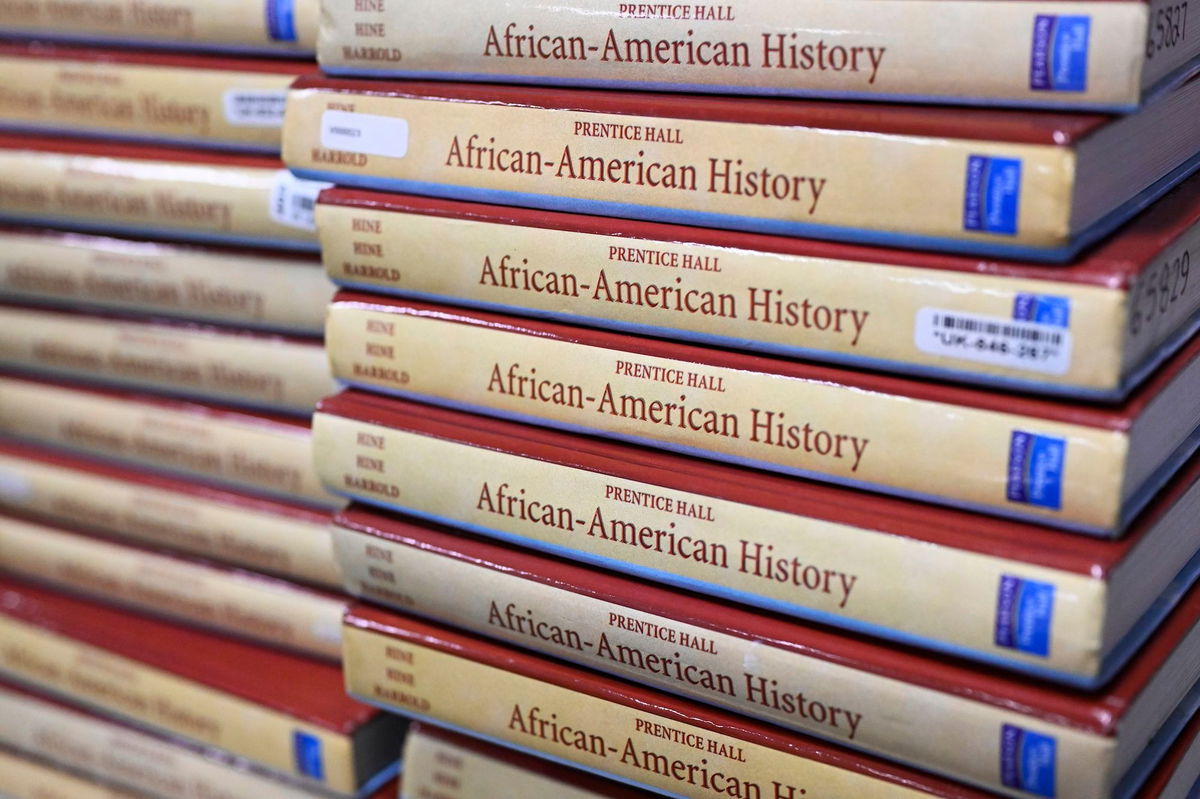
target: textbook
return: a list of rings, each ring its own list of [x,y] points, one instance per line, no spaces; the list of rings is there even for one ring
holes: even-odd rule
[[[364,604],[352,605],[344,619],[344,666],[349,694],[382,708],[564,762],[669,795],[699,798],[723,796],[818,796],[841,799],[869,796],[984,796],[983,792],[840,746],[554,660]],[[1140,663],[1106,691],[1096,695],[1065,692],[1046,710],[1062,727],[1061,734],[1037,718],[996,728],[993,740],[975,755],[999,793],[1012,796],[1119,798],[1133,796],[1196,709],[1194,661],[1200,641],[1200,594],[1197,590],[1177,610],[1160,637],[1166,659]],[[966,748],[951,729],[930,722],[920,734],[948,749]],[[924,680],[954,688],[943,663],[924,660]],[[1093,742],[1077,757],[1064,736]],[[1016,685],[1017,695],[1006,698],[1015,705],[1025,698],[1024,685]],[[906,714],[925,705],[902,703],[896,710]],[[465,693],[463,685],[487,687]]]
[[[0,514],[0,569],[12,576],[87,599],[124,607],[131,611],[235,635],[254,642],[336,662],[341,658],[340,619],[347,601],[342,597],[258,574],[106,540],[61,527],[52,527]]]
[[[12,751],[39,758],[45,762],[110,785],[160,799],[310,799],[316,796],[309,786],[249,768],[245,762],[239,763],[205,749],[80,708],[0,680],[0,716],[7,722],[0,725],[0,744]],[[396,799],[394,782],[374,794],[371,799]],[[62,799],[75,799],[79,794],[66,793]],[[51,799],[42,794],[37,799]]]
[[[1200,338],[1183,348],[1122,404],[1108,407],[1048,400],[842,369],[374,295],[342,291],[330,307],[325,342],[334,376],[349,385],[475,412],[610,437],[734,463],[1104,535],[1118,534],[1195,448],[1200,407]]]
[[[1200,166],[1199,77],[1127,116],[988,109],[965,109],[763,98],[711,97],[459,83],[356,81],[309,75],[292,84],[285,113],[283,160],[299,177],[357,187],[581,213],[919,249],[939,249],[996,257],[1062,261],[1103,238]]]
[[[336,796],[367,796],[394,773],[403,721],[346,698],[339,666],[135,615],[6,579],[0,582],[0,670],[8,679],[148,729],[217,749]]]
[[[980,104],[1129,109],[1196,66],[1200,45],[1194,18],[1189,30],[1186,3],[1104,2],[1013,3],[936,0],[898,3],[879,0],[777,2],[743,5],[606,3],[600,0],[538,1],[504,7],[478,0],[437,7],[419,26],[410,24],[417,7],[404,2],[323,5],[317,57],[329,74],[470,80],[683,91]]]
[[[332,280],[347,287],[774,354],[1029,390],[1114,399],[1126,394],[1196,330],[1200,314],[1200,281],[1189,281],[1191,260],[1200,259],[1200,180],[1192,178],[1070,266],[1052,267],[795,239],[337,188],[322,192],[315,212],[324,265]]]
[[[36,760],[13,754],[0,748],[0,774],[3,774],[6,799],[100,799],[139,799],[133,794],[110,788],[79,777],[72,773],[54,769]]]
[[[1200,496],[1200,459],[1193,457],[1119,542],[1072,537],[1038,526],[923,505],[602,441],[349,392],[324,402],[314,420],[314,459],[330,487],[364,502],[593,566],[733,602],[1091,688],[1106,681],[1141,645],[1193,580],[1200,565],[1192,522]],[[361,552],[341,547],[342,571],[352,594],[387,587],[361,570]],[[389,525],[357,510],[335,527],[335,540],[356,540],[346,525],[366,536]],[[382,576],[390,571],[387,563],[372,564]]]
[[[114,538],[199,557],[328,589],[340,590],[341,577],[333,558],[330,511],[201,485],[189,478],[175,478],[10,442],[0,442],[0,508],[7,512],[49,524],[70,526]]]
[[[307,417],[318,399],[334,390],[320,339],[291,337],[176,321],[128,316],[74,313],[0,304],[0,367],[33,375],[86,381],[130,389],[149,390],[190,399],[223,402],[264,410]]]
[[[56,46],[43,43],[10,44],[0,42],[0,128],[78,136],[94,136],[278,154],[287,88],[296,76],[312,70],[311,62],[231,58]]]
[[[0,36],[47,39],[181,50],[208,50],[242,52],[264,55],[312,55],[317,32],[319,0],[175,0],[169,4],[141,2],[137,0],[75,0],[65,3],[54,0],[11,0],[0,4]]]
[[[191,148],[0,133],[0,222],[80,231],[314,251],[318,249],[312,215],[316,194],[329,184],[301,180],[290,174],[276,158],[256,154],[206,151]]]
[[[213,483],[229,488],[327,508],[343,505],[345,501],[324,488],[316,475],[312,460],[312,436],[308,422],[294,417],[252,412],[137,393],[17,377],[0,372],[0,436],[15,440]]]
[[[1142,724],[1080,731],[1077,719],[1063,720],[1062,705],[1081,695],[1076,687],[1060,687],[828,630],[696,594],[681,592],[466,536],[352,509],[335,526],[335,545],[348,590],[364,600],[685,697],[989,789],[1004,790],[993,768],[1005,727],[1034,728],[1053,740],[1064,774],[1088,761],[1095,770],[1119,778],[1125,765],[1142,750],[1192,686],[1187,679],[1166,697],[1146,687],[1155,669],[1170,657],[1182,634],[1168,622],[1101,693],[1112,706],[1125,706]],[[1037,634],[1026,625],[1038,611],[1048,616],[1068,598],[1025,584],[1012,589],[1022,595],[1008,631],[1029,643]],[[1053,795],[1081,799],[1099,795],[1098,786],[1066,780]],[[1179,609],[1195,625],[1196,601],[1191,610]],[[447,585],[472,587],[470,591],[445,591]],[[988,620],[1003,633],[1006,619]],[[935,678],[929,672],[934,660],[941,666]],[[1129,674],[1142,674],[1133,688]]]
[[[322,335],[325,309],[334,289],[315,259],[303,254],[193,246],[145,240],[132,240],[45,230],[0,228],[0,296],[7,300],[87,310],[108,310],[151,314],[314,336]]]

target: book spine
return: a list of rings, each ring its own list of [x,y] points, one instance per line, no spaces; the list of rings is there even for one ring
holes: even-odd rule
[[[330,525],[211,500],[82,471],[54,467],[17,457],[0,456],[0,505],[13,512],[29,514],[49,522],[80,526],[125,540],[140,542],[330,588],[339,588],[342,580],[333,559]]]
[[[983,659],[1090,677],[1098,673],[1105,588],[1102,580],[829,521],[771,510],[705,495],[626,478],[331,415],[318,412],[314,420],[314,452],[320,475],[331,487],[374,504],[382,504],[533,548],[668,584],[806,618]],[[1046,587],[1054,613],[1036,628],[1045,633],[1044,646],[1025,646],[995,635],[999,620],[1008,613],[1001,586],[1015,584]],[[384,585],[347,574],[347,586],[357,594],[374,585],[373,599],[387,601]],[[361,556],[343,548],[344,567],[362,565]]]
[[[6,723],[0,726],[0,741],[9,748],[43,758],[58,765],[128,789],[164,799],[313,799],[310,791],[279,781],[133,729],[75,712],[23,693],[11,692],[0,688],[0,710]]]
[[[1121,378],[1120,332],[1124,323],[1122,291],[1068,282],[1021,279],[757,251],[678,241],[644,239],[333,204],[318,203],[316,217],[325,268],[335,282],[374,291],[460,303],[722,345],[903,371],[946,372],[980,381],[993,377],[1101,392],[1116,392]],[[1030,312],[1050,304],[1061,313],[1056,317]],[[950,337],[970,324],[975,336]],[[1087,347],[1074,348],[1075,340],[1090,342]],[[402,265],[394,254],[405,253]]]
[[[286,583],[258,578],[68,533],[0,516],[0,568],[17,575],[146,613],[162,615],[334,661],[340,660],[340,620],[346,601],[307,591]]]
[[[286,113],[283,154],[286,163],[305,177],[384,189],[717,227],[732,227],[778,233],[963,248],[1055,248],[1067,244],[1075,154],[1055,146],[878,134],[810,128],[389,96],[372,89],[350,91],[313,88],[290,91]],[[996,212],[979,215],[983,180]]]
[[[8,799],[139,799],[133,795],[96,784],[68,773],[62,772],[33,761],[0,750],[0,772],[4,778],[4,796]]]
[[[204,414],[121,397],[111,397],[0,377],[0,433],[42,445],[208,479],[245,491],[265,493],[328,508],[344,505],[344,500],[323,488],[311,462],[312,442],[310,429],[259,422],[256,418],[222,414]]]
[[[4,125],[77,134],[86,131],[161,141],[224,145],[278,153],[286,92],[295,75],[112,62],[0,55],[0,79],[6,87],[0,94],[0,116]]]
[[[800,379],[578,343],[563,335],[542,336],[352,302],[334,302],[329,312],[325,342],[335,377],[352,384],[444,404],[637,442],[839,483],[1097,531],[1111,531],[1117,526],[1128,439],[1123,433],[1061,422],[857,389],[830,382]],[[1030,447],[1047,452],[1031,481],[1025,473]]]
[[[332,285],[314,262],[300,258],[265,257],[80,237],[61,239],[15,233],[0,233],[0,295],[28,301],[157,314],[319,336],[323,333],[324,312],[333,291]]]
[[[1000,2],[910,2],[901,7],[876,0],[778,2],[747,5],[607,5],[600,0],[577,0],[557,5],[544,0],[523,5],[518,13],[483,2],[458,3],[414,30],[411,3],[368,4],[364,9],[325,5],[317,53],[325,69],[339,73],[535,82],[819,96],[1127,108],[1138,103],[1147,14],[1145,3],[1058,2],[1047,8]]]
[[[166,44],[190,43],[200,46],[250,50],[312,52],[315,46],[319,0],[179,0],[168,7],[150,6],[136,0],[86,0],[65,5],[51,0],[18,0],[0,4],[0,27],[20,33],[41,33],[86,41],[135,42]]]
[[[1190,25],[1188,21],[1188,3],[1180,0],[1150,0],[1143,54],[1142,86],[1151,87],[1186,66],[1193,63],[1200,55],[1200,33],[1194,13]]]
[[[1060,769],[1072,764],[1088,765],[1064,779],[1059,799],[1080,799],[1100,795],[1112,756],[1113,740],[1017,712],[811,655],[639,609],[636,605],[637,586],[629,586],[630,605],[609,601],[553,583],[547,584],[377,537],[335,528],[335,547],[350,593],[450,625],[684,696],[995,790],[1006,788],[996,767],[1004,729],[1023,729],[1053,742]],[[446,592],[446,585],[471,585],[471,592]],[[908,712],[910,707],[921,707],[919,717]]]
[[[301,415],[310,414],[317,401],[335,389],[320,341],[296,341],[282,338],[250,336],[242,332],[60,315],[14,308],[0,308],[0,360],[9,367],[55,376],[79,378],[138,388],[156,389],[176,394]]]
[[[284,775],[304,779],[342,794],[353,795],[357,788],[350,740],[345,736],[216,689],[5,616],[0,619],[0,669],[12,679],[106,713],[110,713],[167,734],[174,735],[239,756]]]
[[[311,209],[323,184],[295,179],[287,170],[178,162],[150,161],[6,149],[0,151],[0,216],[11,221],[41,223],[125,233],[178,236],[197,240],[317,250],[317,244]]]
[[[405,739],[403,759],[404,775],[400,799],[474,799],[485,796],[491,799],[527,799],[531,797],[555,797],[559,799],[603,799],[615,796],[630,799],[634,793],[633,789],[619,788],[620,794],[600,786],[600,781],[592,788],[570,783],[549,774],[508,762],[510,753],[498,747],[494,756],[440,738],[411,727]]]

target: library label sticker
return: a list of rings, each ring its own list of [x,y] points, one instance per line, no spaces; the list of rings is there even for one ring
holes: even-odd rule
[[[405,119],[380,115],[338,110],[327,110],[322,113],[320,129],[320,143],[323,148],[348,152],[394,158],[403,158],[407,152],[409,126]]]
[[[223,95],[223,110],[226,121],[232,125],[242,127],[264,127],[279,128],[283,124],[287,93],[286,90],[254,89],[229,89]]]
[[[1065,298],[1038,297],[1034,295],[1017,295],[1012,318],[965,312],[942,308],[925,307],[918,310],[914,328],[914,344],[921,352],[1032,372],[1061,375],[1069,371],[1072,355],[1072,335],[1068,327],[1069,305]],[[1061,299],[1059,303],[1047,301]]]
[[[271,191],[269,211],[272,219],[279,224],[312,231],[316,229],[315,218],[315,208],[317,197],[321,190],[331,187],[332,183],[307,180],[296,177],[286,170],[280,170],[275,179]]]

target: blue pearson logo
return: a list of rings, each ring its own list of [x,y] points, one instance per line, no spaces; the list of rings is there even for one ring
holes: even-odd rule
[[[1087,69],[1090,29],[1090,18],[1086,16],[1037,15],[1034,22],[1030,62],[1030,89],[1040,91],[1083,92],[1087,87]]]
[[[963,223],[964,229],[1000,234],[1015,235],[1017,231],[1022,162],[1018,159],[999,158],[977,155],[970,155],[967,162],[964,192]]]
[[[998,646],[1044,657],[1050,652],[1050,634],[1053,616],[1055,589],[1052,584],[1024,579],[1011,575],[1002,575],[998,588],[994,632],[994,642]]]
[[[1001,730],[1000,753],[1000,768],[1003,785],[1043,797],[1054,797],[1056,777],[1056,742],[1054,738],[1005,723]]]
[[[1066,443],[1064,439],[1016,430],[1011,434],[1006,491],[1006,498],[1010,501],[1058,510],[1062,504],[1061,500]]]

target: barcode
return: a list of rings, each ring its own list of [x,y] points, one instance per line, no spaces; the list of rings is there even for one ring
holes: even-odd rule
[[[1035,329],[1027,327],[996,322],[984,322],[979,320],[952,316],[937,313],[933,318],[934,325],[949,330],[956,330],[1047,344],[1058,345],[1062,343],[1063,337],[1060,332]]]
[[[307,196],[297,195],[292,195],[292,202],[293,210],[312,213],[315,208],[315,198]]]

